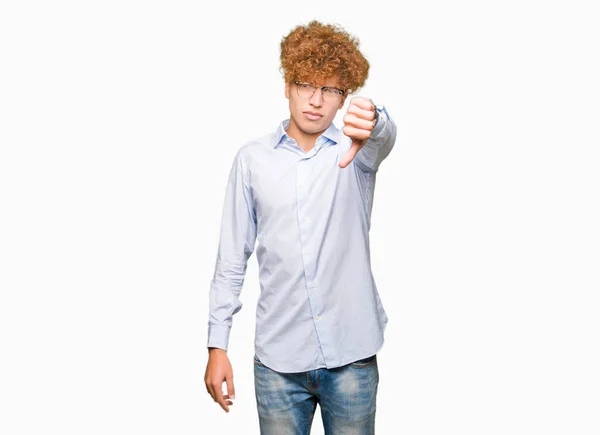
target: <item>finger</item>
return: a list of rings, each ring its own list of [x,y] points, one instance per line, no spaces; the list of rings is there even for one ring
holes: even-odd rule
[[[233,375],[231,374],[226,376],[227,392],[229,396],[233,399],[235,399],[235,390],[233,380]]]
[[[207,381],[206,384],[206,388],[208,393],[213,399],[215,401],[214,391],[211,383]]]
[[[351,113],[348,113],[344,116],[343,121],[345,125],[349,125],[359,129],[372,130],[374,125],[374,120],[362,119]]]
[[[229,411],[229,406],[227,406],[231,404],[226,403],[226,400],[221,391],[221,394],[219,396],[217,401],[218,403],[222,408],[224,410],[228,413]]]
[[[213,393],[213,400],[219,404],[226,412],[230,412],[223,396],[222,387],[222,380],[221,382],[217,381],[218,382],[213,382],[211,385]]]
[[[355,97],[351,100],[351,104],[353,104],[364,110],[371,110],[371,111],[375,109],[375,107],[371,100],[367,98],[363,97]]]
[[[357,116],[359,118],[369,120],[373,120],[375,117],[375,110],[366,110],[359,107],[355,105],[350,105],[348,108],[347,113],[353,114]]]
[[[235,403],[231,399],[229,395],[223,395],[223,398],[225,402],[228,406],[231,406]]]
[[[350,148],[346,153],[342,159],[340,160],[339,165],[341,168],[345,168],[354,158],[362,146],[363,145],[362,141],[355,141],[353,140]]]
[[[372,130],[359,129],[350,125],[345,125],[343,128],[343,133],[347,136],[355,140],[367,140],[371,135]]]

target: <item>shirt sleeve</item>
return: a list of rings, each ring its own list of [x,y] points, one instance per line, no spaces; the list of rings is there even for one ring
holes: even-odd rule
[[[390,153],[395,143],[397,130],[396,126],[384,106],[376,106],[376,109],[379,113],[379,118],[375,126],[372,131],[371,136],[366,142],[363,147],[359,150],[354,159],[359,167],[364,171],[373,172],[377,172],[381,163]]]
[[[227,350],[233,315],[240,311],[242,304],[239,297],[242,289],[247,266],[247,262],[254,250],[257,228],[256,219],[251,192],[247,183],[248,176],[240,149],[236,155],[230,172],[222,214],[219,244],[214,273],[210,288],[209,301],[208,342],[206,347],[215,347]]]

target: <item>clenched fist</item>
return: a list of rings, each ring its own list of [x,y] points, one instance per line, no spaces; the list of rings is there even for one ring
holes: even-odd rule
[[[376,108],[370,99],[362,97],[353,97],[350,102],[347,112],[343,119],[344,124],[343,133],[352,139],[351,147],[339,163],[340,168],[344,168],[353,160],[355,156],[369,138],[375,125],[375,112]]]

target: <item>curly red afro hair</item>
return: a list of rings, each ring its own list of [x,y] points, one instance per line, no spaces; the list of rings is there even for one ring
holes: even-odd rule
[[[355,92],[363,86],[368,76],[369,63],[359,50],[359,40],[348,33],[339,25],[323,24],[314,20],[303,26],[297,26],[286,36],[282,40],[280,46],[280,70],[283,74],[286,83],[291,83],[296,80],[319,84],[334,76],[338,77],[341,88],[350,93]]]

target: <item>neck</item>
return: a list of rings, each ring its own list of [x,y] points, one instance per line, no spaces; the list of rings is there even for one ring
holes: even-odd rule
[[[306,152],[310,151],[315,145],[316,139],[327,129],[314,133],[308,133],[300,129],[291,116],[290,121],[286,134],[295,140],[299,147],[303,149]]]

